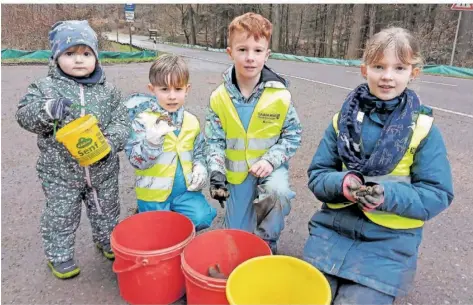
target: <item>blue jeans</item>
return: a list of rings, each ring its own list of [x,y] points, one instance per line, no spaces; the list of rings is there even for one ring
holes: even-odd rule
[[[289,213],[291,209],[290,201],[295,197],[295,193],[289,188],[288,174],[288,170],[285,166],[281,166],[272,172],[268,177],[259,179],[249,174],[243,183],[236,185],[232,184],[228,184],[230,195],[227,201],[226,206],[225,224],[226,228],[239,229],[253,233],[265,240],[274,247],[284,227],[284,219]],[[278,198],[275,206],[268,214],[258,226],[253,201],[261,194],[257,190],[257,185],[264,187],[266,194],[273,195]]]
[[[216,209],[211,206],[201,192],[194,192],[186,191],[185,193],[165,202],[150,202],[138,200],[138,206],[139,212],[152,211],[173,211],[182,214],[190,219],[194,224],[197,231],[205,229],[209,227],[216,216]]]
[[[332,294],[332,305],[391,305],[394,301],[394,297],[365,286],[356,283],[348,280],[324,273],[330,285]]]

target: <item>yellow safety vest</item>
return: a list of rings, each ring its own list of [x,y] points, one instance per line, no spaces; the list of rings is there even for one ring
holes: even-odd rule
[[[172,191],[175,174],[177,167],[177,158],[180,162],[185,176],[186,186],[190,185],[192,177],[193,156],[194,142],[200,131],[200,127],[198,119],[193,115],[185,111],[184,114],[182,127],[178,137],[172,131],[165,135],[163,145],[163,151],[157,158],[154,166],[144,170],[135,170],[136,177],[135,189],[138,200],[163,202],[168,198]]]
[[[381,176],[364,176],[366,182],[396,181],[401,182],[411,183],[410,168],[413,163],[416,150],[420,143],[428,134],[431,128],[434,119],[428,115],[420,114],[413,129],[413,133],[407,150],[403,157],[391,173]],[[382,226],[394,229],[409,229],[423,227],[424,221],[401,216],[391,213],[375,210],[373,211],[363,213],[373,222]],[[326,203],[329,208],[334,209],[338,209],[347,207],[353,204],[352,202],[347,202],[345,203],[339,203],[335,204],[331,203]],[[339,133],[338,124],[338,120],[339,112],[333,116],[333,126],[337,134]],[[345,164],[343,164],[343,171],[347,170]]]
[[[248,129],[246,132],[240,119],[237,111],[223,84],[222,84],[211,94],[210,105],[211,109],[216,113],[220,120],[226,136],[225,163],[227,171],[227,181],[233,184],[241,184],[247,177],[249,168],[255,163],[277,142],[280,137],[282,128],[291,102],[291,97],[290,93],[287,89],[275,88],[265,88],[261,96],[256,105],[249,123]]]

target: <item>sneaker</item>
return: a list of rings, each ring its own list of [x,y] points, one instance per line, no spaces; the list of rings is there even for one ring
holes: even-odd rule
[[[65,262],[53,263],[49,261],[47,263],[52,272],[55,277],[62,279],[68,279],[77,276],[80,272],[80,268],[78,267],[73,259],[70,260]]]
[[[109,243],[107,244],[96,243],[96,247],[100,250],[105,257],[110,260],[114,260],[115,258],[115,256],[111,247]]]

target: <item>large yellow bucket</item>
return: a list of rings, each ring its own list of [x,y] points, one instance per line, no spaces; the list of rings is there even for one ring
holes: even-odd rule
[[[243,263],[233,270],[228,279],[226,289],[226,294],[229,304],[235,305],[252,304],[312,304],[329,305],[331,302],[331,291],[329,283],[323,274],[317,269],[310,264],[304,261],[293,257],[278,255],[272,256],[265,256],[253,258]]]
[[[97,124],[97,120],[93,115],[88,114],[69,123],[57,131],[56,136],[57,141],[63,144],[68,150],[74,158],[78,161],[81,166],[88,166],[100,160],[110,152],[111,148]]]

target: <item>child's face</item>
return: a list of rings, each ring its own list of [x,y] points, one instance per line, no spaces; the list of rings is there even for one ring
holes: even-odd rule
[[[68,49],[59,56],[57,60],[59,66],[63,72],[71,76],[76,77],[86,77],[90,75],[95,69],[96,65],[96,58],[91,48],[87,46],[75,46]]]
[[[389,48],[384,51],[384,55],[382,59],[369,65],[361,65],[361,74],[367,79],[370,93],[382,100],[390,100],[400,95],[406,88],[410,80],[416,77],[421,69],[415,68],[410,64],[403,64],[397,56],[396,56],[394,48]]]
[[[269,44],[267,38],[261,37],[257,42],[252,35],[247,38],[248,32],[235,32],[232,38],[230,46],[226,50],[233,61],[235,65],[236,74],[240,80],[253,80],[260,77],[260,73],[264,65],[270,54]]]
[[[190,88],[190,84],[175,87],[171,86],[163,85],[157,85],[155,86],[151,84],[148,84],[148,88],[156,97],[160,106],[167,111],[171,113],[177,111],[185,103],[185,99],[188,93]]]

